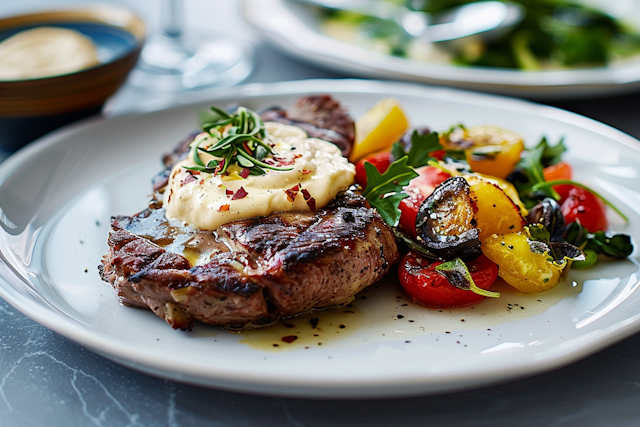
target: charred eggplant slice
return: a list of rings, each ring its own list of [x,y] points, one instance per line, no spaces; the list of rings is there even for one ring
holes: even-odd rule
[[[450,260],[457,257],[468,263],[476,259],[481,255],[481,243],[479,239],[474,217],[473,200],[471,196],[469,184],[463,177],[452,177],[443,182],[422,204],[417,215],[416,228],[419,242],[426,248],[443,259]]]

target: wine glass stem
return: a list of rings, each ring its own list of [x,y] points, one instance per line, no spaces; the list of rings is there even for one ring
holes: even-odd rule
[[[171,39],[175,42],[180,42],[183,34],[183,7],[182,0],[163,0],[164,6],[162,9],[161,24],[162,32],[167,38]]]

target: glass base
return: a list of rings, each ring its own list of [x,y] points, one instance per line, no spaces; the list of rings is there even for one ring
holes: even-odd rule
[[[242,41],[234,40],[219,36],[204,40],[193,36],[176,38],[165,35],[158,35],[147,42],[143,49],[137,68],[131,73],[131,83],[138,87],[160,91],[175,92],[214,86],[222,87],[234,85],[249,76],[253,68],[253,52],[250,46]]]

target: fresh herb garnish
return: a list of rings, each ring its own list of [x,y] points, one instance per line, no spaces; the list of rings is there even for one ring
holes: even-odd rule
[[[534,224],[524,227],[529,236],[528,242],[531,252],[538,254],[545,254],[549,257],[549,261],[552,262],[559,267],[563,268],[568,260],[577,261],[585,261],[585,256],[579,248],[569,243],[563,242],[552,242],[549,231],[541,224]]]
[[[539,143],[534,148],[524,150],[521,155],[521,159],[515,168],[516,172],[511,175],[509,179],[515,186],[519,194],[521,200],[525,205],[529,209],[536,205],[539,201],[545,197],[550,197],[559,202],[560,197],[552,187],[557,185],[568,184],[580,187],[590,192],[602,200],[605,204],[611,208],[626,221],[628,222],[628,218],[621,211],[605,198],[601,195],[583,184],[570,180],[563,180],[545,181],[543,169],[548,166],[555,164],[561,161],[561,156],[567,149],[562,138],[557,144],[550,146],[547,140],[544,136]]]
[[[400,216],[400,211],[398,207],[402,199],[409,196],[403,192],[403,186],[407,185],[410,181],[418,175],[412,167],[407,165],[408,156],[405,156],[391,163],[385,173],[380,174],[374,165],[367,162],[364,163],[367,179],[367,186],[363,193],[371,206],[375,208],[384,220],[391,226],[397,226]]]
[[[393,159],[399,159],[407,155],[407,165],[416,168],[427,165],[430,160],[437,160],[431,156],[431,153],[443,149],[442,145],[440,144],[438,135],[435,131],[427,134],[421,134],[416,128],[411,135],[411,144],[408,154],[405,150],[402,143],[399,141],[393,144],[391,151]]]
[[[555,145],[551,146],[547,141],[546,137],[542,137],[542,138],[537,147],[542,147],[542,153],[541,158],[542,166],[547,167],[559,163],[562,159],[562,155],[567,149],[564,143],[564,138],[562,138]]]
[[[450,284],[459,289],[471,291],[482,296],[496,298],[500,296],[500,293],[482,289],[475,284],[471,275],[465,263],[459,258],[455,258],[454,260],[443,263],[435,267],[435,271],[443,276],[448,280]]]
[[[269,155],[273,156],[277,154],[267,142],[268,134],[263,123],[258,114],[244,107],[239,107],[234,114],[230,114],[215,106],[211,106],[213,119],[202,124],[202,130],[208,134],[205,138],[196,138],[192,144],[191,156],[196,166],[184,167],[187,169],[214,174],[225,174],[229,167],[234,164],[247,169],[251,175],[263,175],[266,169],[283,171],[292,169],[292,167],[280,167],[275,160],[269,162],[265,160]],[[205,164],[201,157],[201,153],[205,153],[214,157]],[[206,147],[201,146],[206,142]]]
[[[624,259],[630,256],[633,251],[633,247],[630,236],[623,234],[608,235],[602,231],[598,231],[595,233],[589,233],[581,224],[574,222],[568,226],[565,235],[565,240],[577,246],[584,246],[584,251],[592,251],[597,254],[601,254],[613,258]]]
[[[532,188],[537,184],[545,183],[543,168],[544,170],[543,159],[545,150],[549,150],[549,145],[544,137],[537,146],[531,149],[524,150],[521,154],[521,158],[516,167],[517,174],[512,181],[516,188],[519,194],[521,199],[527,208],[531,208],[537,204],[539,200],[545,197],[550,197],[557,201],[561,197],[550,187],[542,187],[533,192]]]
[[[610,237],[606,235],[603,231],[597,231],[596,233],[588,235],[588,242],[586,248],[609,257],[624,259],[629,257],[633,251],[633,246],[629,235],[623,234],[616,234]]]
[[[401,242],[409,249],[427,258],[434,260],[441,260],[441,258],[432,253],[422,246],[419,242],[412,238],[408,236],[402,231],[396,227],[392,227],[392,230],[397,240]]]

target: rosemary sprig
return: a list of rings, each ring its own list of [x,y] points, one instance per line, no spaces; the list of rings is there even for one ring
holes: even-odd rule
[[[211,139],[202,139],[195,141],[192,146],[192,157],[196,166],[186,167],[186,169],[214,174],[225,174],[230,166],[234,164],[249,170],[251,175],[263,175],[266,169],[281,171],[293,170],[293,167],[281,167],[262,161],[267,157],[276,155],[272,147],[264,141],[269,137],[263,122],[258,114],[244,107],[239,107],[233,115],[215,106],[211,106],[211,111],[218,117],[203,124],[202,129],[216,142],[206,147],[201,147],[202,143]],[[216,157],[205,164],[200,156],[202,152]]]

